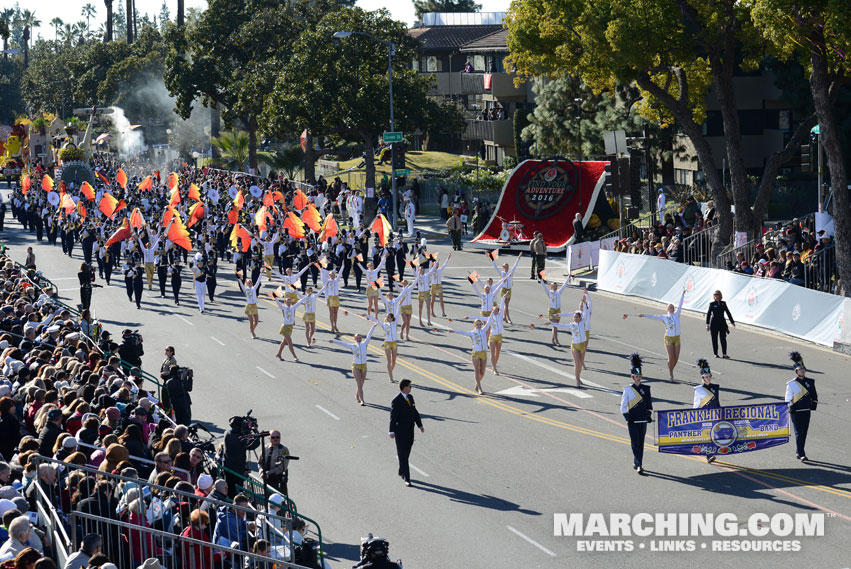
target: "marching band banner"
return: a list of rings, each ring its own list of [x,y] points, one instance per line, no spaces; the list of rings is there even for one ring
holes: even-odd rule
[[[656,440],[659,452],[665,453],[708,456],[736,454],[769,448],[787,443],[790,437],[788,406],[784,403],[760,404],[714,408],[666,410],[657,411]]]

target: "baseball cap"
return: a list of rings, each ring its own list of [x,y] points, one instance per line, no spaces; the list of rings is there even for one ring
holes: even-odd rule
[[[207,474],[202,474],[198,477],[197,484],[198,488],[202,490],[206,490],[213,486],[213,480],[211,476]]]
[[[62,417],[62,412],[58,409],[51,409],[48,413],[47,417],[49,421],[54,421]]]

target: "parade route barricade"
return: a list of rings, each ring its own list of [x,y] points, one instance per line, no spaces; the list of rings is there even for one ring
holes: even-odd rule
[[[835,342],[842,342],[846,310],[851,310],[851,299],[821,292],[774,279],[758,278],[725,270],[691,266],[656,257],[601,250],[597,284],[599,290],[676,304],[685,288],[684,309],[705,314],[715,290],[720,290],[736,321],[779,332],[832,348]]]

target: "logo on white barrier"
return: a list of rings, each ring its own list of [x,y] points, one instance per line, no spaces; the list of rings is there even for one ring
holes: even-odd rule
[[[755,288],[751,287],[748,292],[746,299],[748,306],[752,307],[758,304],[758,295]]]
[[[655,287],[657,283],[657,273],[655,272],[653,272],[651,276],[650,283],[651,287]]]
[[[801,313],[800,304],[796,304],[793,309],[792,312],[792,316],[793,320],[797,320],[800,316]]]

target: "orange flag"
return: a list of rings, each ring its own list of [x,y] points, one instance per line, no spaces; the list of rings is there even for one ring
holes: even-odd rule
[[[377,280],[370,283],[374,290],[379,290],[382,288],[383,284],[383,278],[380,276]]]
[[[169,176],[167,180],[167,188],[173,191],[178,187],[179,181],[178,173],[172,172]]]
[[[302,212],[301,219],[312,231],[317,232],[321,231],[321,224],[322,220],[319,213],[313,204],[308,203],[306,207]]]
[[[66,215],[71,213],[75,211],[76,205],[68,194],[62,194],[60,201],[60,208],[64,208]]]
[[[292,212],[289,212],[283,224],[283,226],[291,237],[299,239],[305,238],[304,225],[300,219]]]
[[[228,222],[231,224],[235,224],[238,222],[239,216],[239,211],[235,209],[231,209],[228,213]]]
[[[94,190],[88,181],[84,181],[81,186],[81,192],[89,201],[94,201],[96,196]]]
[[[133,209],[133,211],[130,217],[130,225],[137,229],[141,229],[144,224],[144,219],[138,207]]]
[[[479,278],[478,272],[474,271],[468,275],[468,280],[471,284],[477,282]]]
[[[241,210],[243,208],[244,204],[244,196],[242,190],[239,190],[236,196],[233,201],[233,203],[237,210]]]
[[[120,167],[116,174],[116,179],[119,184],[121,188],[126,190],[127,180],[127,175]]]
[[[99,171],[95,171],[95,173],[102,182],[108,186],[110,183],[108,179],[104,174]]]
[[[271,192],[267,191],[264,195],[263,202],[264,206],[269,207],[270,207],[274,204],[274,200],[273,196]]]
[[[324,242],[331,238],[335,236],[339,233],[339,228],[334,215],[329,213],[326,217],[323,223],[322,228],[320,235],[320,241]]]
[[[379,213],[371,225],[370,231],[374,234],[378,234],[380,244],[382,247],[386,246],[391,230],[390,224],[384,216],[385,215]]]
[[[58,189],[59,191],[60,196],[64,195],[66,192],[66,186],[64,181],[60,180]]]
[[[119,201],[113,213],[117,213],[123,209],[124,209],[128,206],[127,205],[124,199],[120,200]]]
[[[199,203],[201,200],[200,192],[197,186],[193,183],[191,183],[189,188],[188,195],[189,198]]]
[[[81,218],[85,219],[87,216],[87,211],[84,205],[83,204],[82,200],[81,200],[77,202],[77,211]]]
[[[188,211],[189,219],[186,227],[191,227],[203,218],[205,214],[204,206],[199,202],[197,202],[191,206]]]
[[[45,174],[42,179],[41,187],[44,191],[49,192],[53,190],[54,186],[54,181],[49,175]]]
[[[293,206],[295,209],[302,210],[306,207],[309,201],[306,195],[299,189],[297,189],[294,194],[293,202]]]
[[[103,214],[109,218],[113,217],[117,209],[119,203],[117,199],[109,193],[105,193],[101,199],[99,203],[99,209]]]
[[[22,181],[22,191],[23,195],[27,195],[28,192],[31,186],[31,179],[29,175],[25,174]]]
[[[129,223],[126,218],[123,222],[121,227],[112,234],[105,244],[105,247],[108,247],[115,243],[119,242],[123,240],[128,239],[132,236],[132,231],[130,227]]]
[[[175,187],[172,191],[170,202],[169,201],[169,206],[176,206],[180,204],[181,199],[179,190]]]
[[[261,230],[265,231],[268,229],[267,220],[267,216],[269,216],[268,210],[265,205],[259,208],[255,214],[254,219],[255,223]]]
[[[172,207],[168,207],[164,213],[163,216],[162,223],[162,227],[166,227],[168,225],[172,218],[174,214],[174,212]]]
[[[283,204],[285,203],[285,199],[283,194],[279,191],[276,190],[272,192],[275,201],[281,202]]]
[[[541,279],[541,280],[546,281],[546,271],[545,269],[538,272],[538,273]]]
[[[231,246],[238,247],[238,240],[241,239],[240,250],[243,252],[249,251],[251,244],[251,234],[245,228],[236,223],[231,234]]]
[[[168,232],[168,238],[172,243],[191,252],[192,246],[188,231],[186,227],[183,223],[178,212],[174,208],[169,207],[173,216],[174,221],[171,225]]]
[[[137,189],[143,191],[147,191],[152,189],[153,185],[153,181],[151,176],[149,175],[138,184]]]
[[[492,250],[487,252],[487,256],[493,261],[497,260],[498,254],[498,250]]]

